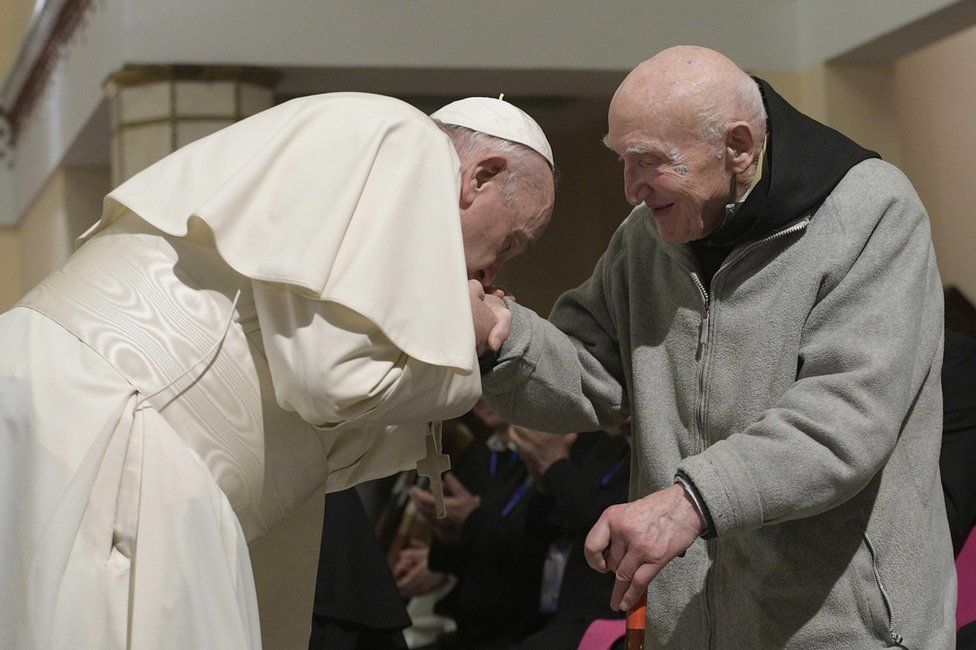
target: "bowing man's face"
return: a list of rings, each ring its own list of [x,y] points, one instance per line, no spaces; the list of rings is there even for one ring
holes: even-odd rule
[[[505,261],[529,249],[542,234],[550,221],[554,198],[553,174],[542,156],[513,164],[504,153],[479,158],[478,162],[462,170],[462,186],[460,200],[461,224],[468,278],[477,280],[487,287],[491,286],[499,269]]]

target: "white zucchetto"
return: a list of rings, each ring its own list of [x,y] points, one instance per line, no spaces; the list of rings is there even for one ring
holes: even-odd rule
[[[542,129],[531,116],[507,101],[486,97],[469,97],[451,103],[431,114],[431,118],[445,124],[459,126],[526,146],[537,152],[547,160],[551,168],[555,166],[551,147]]]

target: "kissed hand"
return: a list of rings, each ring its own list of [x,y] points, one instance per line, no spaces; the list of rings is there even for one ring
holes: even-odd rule
[[[511,314],[504,302],[499,296],[492,294],[486,294],[481,284],[475,280],[470,280],[468,286],[472,309],[472,315],[475,328],[476,348],[479,357],[489,349],[496,352],[508,337],[511,325]]]
[[[493,295],[499,298],[508,298],[510,301],[515,302],[516,298],[514,294],[507,292],[504,288],[499,286],[492,285],[485,288],[485,293],[488,295]]]

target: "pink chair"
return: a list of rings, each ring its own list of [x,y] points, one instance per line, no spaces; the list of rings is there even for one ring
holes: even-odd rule
[[[588,627],[579,644],[577,650],[609,650],[614,643],[626,635],[626,619],[596,619]]]
[[[955,562],[958,583],[957,628],[960,628],[976,619],[976,528],[970,534]]]

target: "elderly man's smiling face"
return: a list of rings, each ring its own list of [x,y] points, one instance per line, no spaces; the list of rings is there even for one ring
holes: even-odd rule
[[[721,53],[695,46],[677,46],[663,51],[636,67],[617,89],[609,109],[609,130],[605,143],[623,160],[626,198],[635,206],[643,203],[650,207],[660,236],[668,242],[688,242],[708,236],[722,224],[725,204],[739,199],[748,189],[757,169],[757,156],[765,136],[765,119],[758,88],[745,72]]]
[[[622,86],[611,104],[609,115],[609,131],[604,143],[621,158],[624,168],[624,186],[626,199],[634,206],[644,203],[650,208],[661,238],[669,242],[687,242],[707,236],[721,225],[725,204],[729,197],[730,177],[725,165],[723,143],[706,142],[695,114],[682,114],[678,108],[650,104],[651,97],[636,88]]]

